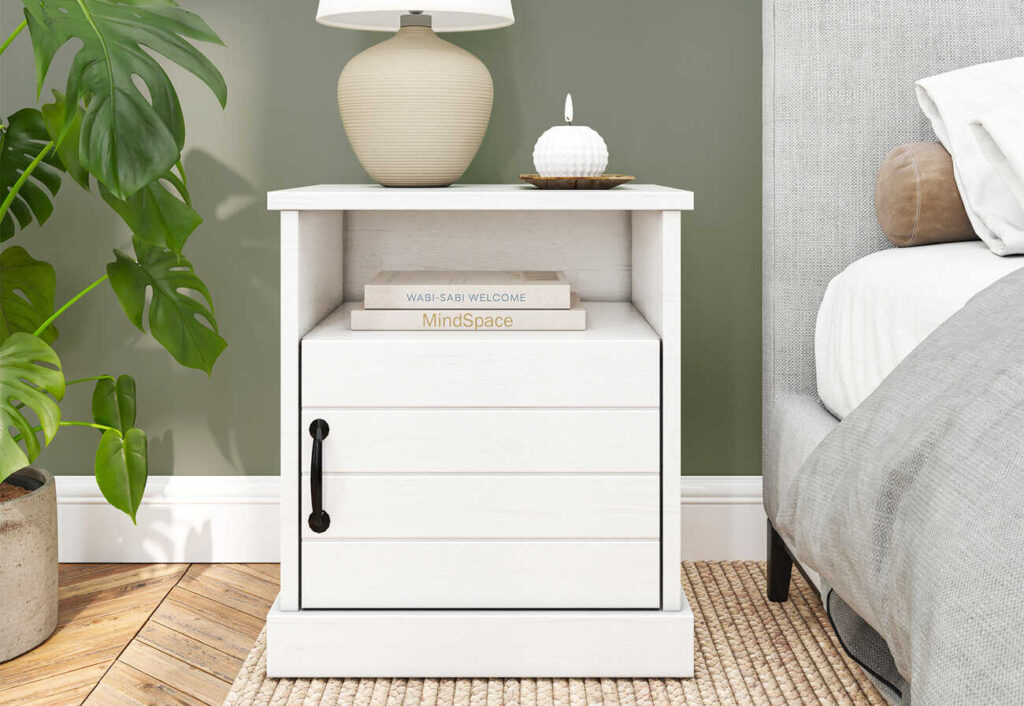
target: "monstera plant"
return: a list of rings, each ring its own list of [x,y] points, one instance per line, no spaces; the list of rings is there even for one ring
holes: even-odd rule
[[[226,342],[219,334],[210,292],[183,253],[190,236],[203,219],[192,207],[181,157],[185,136],[185,123],[177,91],[160,62],[173,62],[202,80],[224,106],[227,90],[221,73],[192,42],[222,43],[204,20],[169,0],[23,0],[24,20],[0,46],[0,55],[31,43],[38,97],[59,49],[74,54],[61,91],[54,91],[54,100],[0,117],[0,243],[0,264],[0,481],[34,461],[63,427],[86,427],[78,433],[98,434],[94,474],[105,499],[135,520],[148,475],[146,433],[136,426],[136,385],[133,377],[102,370],[68,380],[58,354],[60,317],[98,286],[110,285],[126,317],[143,332],[148,331],[180,365],[210,373]],[[55,197],[68,178],[97,196],[121,217],[132,233],[131,251],[114,250],[105,271],[59,307],[55,306],[56,274],[53,266],[30,255],[32,229],[46,222],[55,208]],[[61,414],[61,400],[81,389],[92,397],[92,420],[67,420]],[[111,241],[117,234],[96,231],[90,237]],[[7,242],[16,237],[24,246]]]

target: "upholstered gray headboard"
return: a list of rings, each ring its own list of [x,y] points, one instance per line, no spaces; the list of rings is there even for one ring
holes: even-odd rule
[[[764,424],[767,429],[771,406],[778,396],[790,393],[816,395],[813,346],[814,319],[827,282],[852,261],[886,245],[874,214],[873,193],[876,170],[887,150],[905,141],[936,138],[915,102],[914,80],[955,68],[1024,54],[1024,2],[1020,0],[763,0],[763,380]]]

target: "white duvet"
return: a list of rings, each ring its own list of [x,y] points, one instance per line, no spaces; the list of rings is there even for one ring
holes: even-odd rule
[[[1024,266],[1024,257],[998,257],[980,240],[920,247],[883,250],[856,261],[831,281],[827,288],[817,316],[815,346],[818,394],[825,406],[841,420],[866,398],[905,356],[974,295],[1005,275]]]

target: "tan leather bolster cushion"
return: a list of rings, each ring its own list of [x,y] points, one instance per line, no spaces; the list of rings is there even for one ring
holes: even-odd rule
[[[952,159],[940,142],[915,142],[898,146],[886,155],[877,177],[875,196],[877,217],[885,235],[896,247],[901,247],[977,239],[966,212],[954,178]]]

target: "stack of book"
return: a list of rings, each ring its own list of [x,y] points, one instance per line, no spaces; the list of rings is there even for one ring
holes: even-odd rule
[[[377,274],[364,288],[364,303],[351,310],[351,329],[356,330],[585,330],[587,314],[562,271],[385,271]]]

